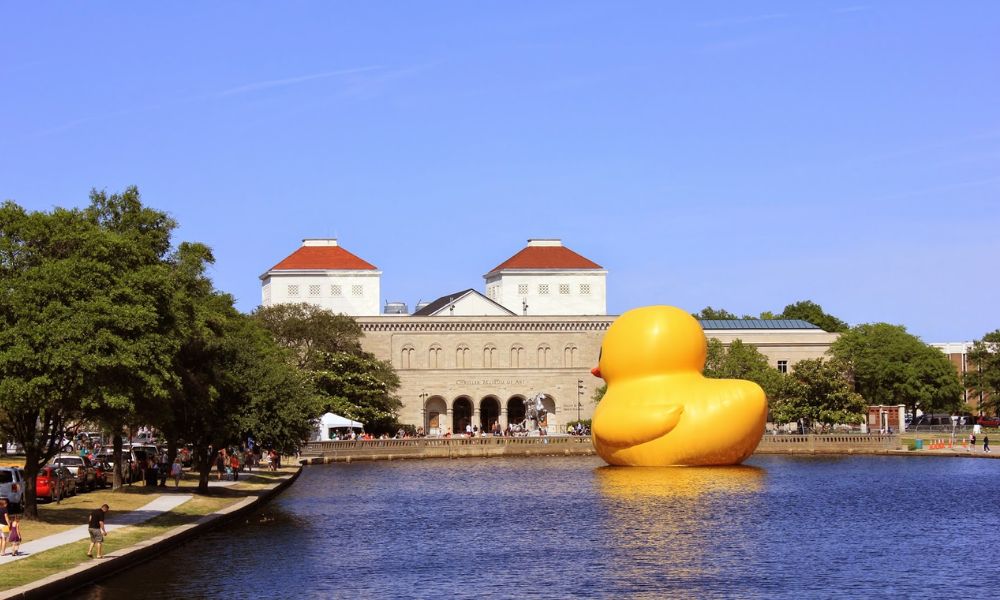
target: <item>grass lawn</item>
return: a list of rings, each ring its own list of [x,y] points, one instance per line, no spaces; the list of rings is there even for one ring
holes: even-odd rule
[[[104,545],[104,555],[113,555],[115,551],[163,534],[176,527],[196,522],[200,518],[262,491],[277,482],[278,478],[293,473],[297,468],[287,467],[278,472],[260,471],[240,474],[240,480],[233,486],[210,488],[208,495],[198,495],[168,512],[136,525],[109,532]],[[100,490],[65,499],[61,504],[39,504],[39,521],[22,521],[24,540],[30,541],[86,523],[89,512],[105,503],[109,504],[108,524],[114,524],[114,515],[141,507],[161,495],[171,495],[177,493],[194,493],[198,482],[194,475],[187,474],[179,490],[175,491],[171,482],[167,488],[147,487],[141,485],[125,486],[120,491]],[[84,556],[90,540],[82,540],[33,555],[19,561],[0,565],[0,589],[8,589],[29,583],[93,560]]]

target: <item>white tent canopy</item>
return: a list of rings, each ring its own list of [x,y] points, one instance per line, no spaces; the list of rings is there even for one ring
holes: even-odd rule
[[[330,441],[331,437],[331,430],[337,429],[356,428],[363,429],[363,424],[359,422],[348,419],[342,416],[329,412],[321,416],[318,427],[319,431],[319,441]]]

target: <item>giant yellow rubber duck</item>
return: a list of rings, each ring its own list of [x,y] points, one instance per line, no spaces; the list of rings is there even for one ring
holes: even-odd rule
[[[595,410],[592,423],[593,442],[598,454],[609,464],[625,466],[738,465],[753,453],[764,432],[767,408],[765,393],[756,383],[743,380],[709,379],[702,376],[707,350],[706,338],[697,320],[683,310],[668,306],[650,306],[627,311],[614,321],[603,338],[598,367],[592,372],[607,382],[607,392]]]

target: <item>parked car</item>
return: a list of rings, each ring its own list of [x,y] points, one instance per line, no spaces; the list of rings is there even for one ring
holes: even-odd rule
[[[24,475],[23,471],[20,467],[12,466],[0,467],[0,497],[7,499],[10,512],[20,512],[23,501],[24,485]]]
[[[59,479],[62,481],[64,493],[64,497],[75,496],[77,492],[77,481],[75,476],[68,468],[61,466],[53,466]]]
[[[96,485],[102,489],[108,486],[109,482],[109,478],[113,478],[113,474],[111,466],[109,463],[96,460],[91,461],[95,469],[95,473]]]
[[[37,499],[47,499],[50,501],[55,501],[68,495],[68,485],[66,482],[66,476],[62,476],[59,471],[59,467],[51,465],[43,466],[36,477],[35,490]]]
[[[124,464],[123,473],[123,478],[126,483],[130,483],[138,480],[140,476],[138,467],[133,460],[130,449],[126,447],[122,452],[122,459]],[[113,480],[114,458],[113,448],[107,447],[101,450],[95,457],[96,461],[102,463],[105,467],[106,478],[110,484]]]
[[[1000,417],[982,416],[978,418],[978,424],[984,427],[1000,427]]]
[[[76,479],[78,491],[88,491],[93,489],[97,486],[96,470],[88,458],[70,454],[59,454],[52,460],[52,464],[65,467],[73,474]]]

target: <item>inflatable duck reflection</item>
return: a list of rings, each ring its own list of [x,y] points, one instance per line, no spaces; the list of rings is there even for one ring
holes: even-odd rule
[[[607,381],[607,392],[596,408],[592,423],[593,441],[598,454],[611,465],[634,466],[707,465],[738,465],[753,453],[764,432],[767,408],[765,393],[751,381],[708,379],[702,375],[707,349],[705,336],[697,320],[681,309],[667,306],[651,306],[628,311],[613,322],[604,337],[598,366],[592,372]]]

